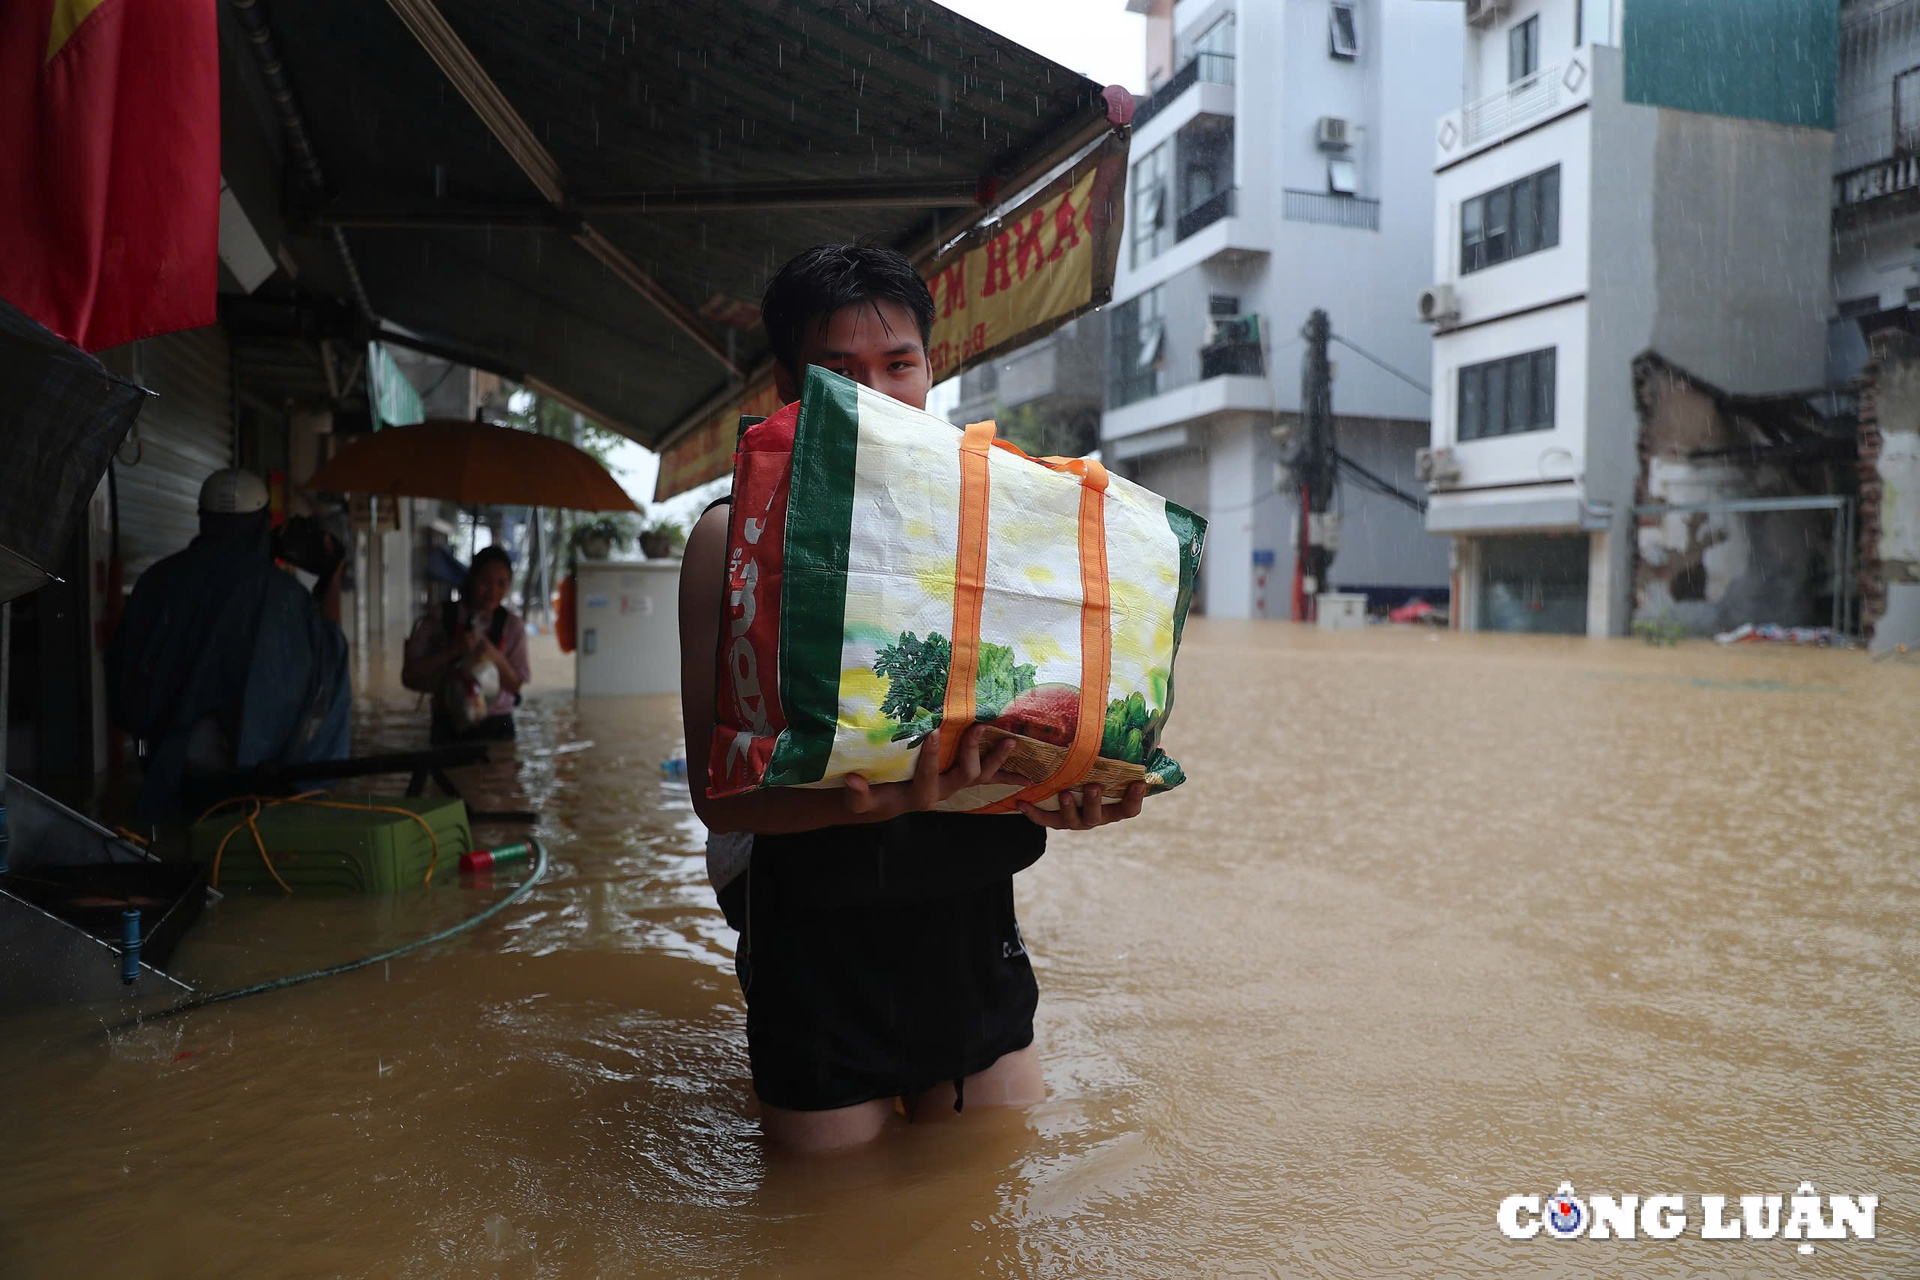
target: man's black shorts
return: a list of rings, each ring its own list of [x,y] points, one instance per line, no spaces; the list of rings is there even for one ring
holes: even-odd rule
[[[735,964],[748,1005],[748,1035],[754,1087],[763,1102],[790,1110],[824,1110],[893,1097],[912,1098],[931,1085],[963,1078],[1032,1043],[1038,989],[1015,919],[1011,876],[948,898],[848,906],[784,903],[755,888],[751,868],[721,891],[722,906],[743,934]]]

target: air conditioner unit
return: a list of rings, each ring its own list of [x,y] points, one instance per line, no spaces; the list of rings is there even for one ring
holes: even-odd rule
[[[1207,345],[1212,346],[1227,344],[1246,345],[1257,345],[1261,342],[1260,318],[1257,314],[1210,317]]]
[[[1451,448],[1423,448],[1416,452],[1415,467],[1416,477],[1431,489],[1445,488],[1457,484],[1461,477],[1461,471]]]
[[[1444,328],[1457,321],[1460,314],[1456,296],[1451,285],[1443,283],[1430,286],[1420,292],[1417,302],[1417,309],[1420,320]]]
[[[1350,125],[1347,119],[1339,117],[1322,116],[1317,121],[1316,140],[1319,148],[1331,151],[1345,151],[1350,145]]]
[[[1508,10],[1511,0],[1466,0],[1465,7],[1466,21],[1471,25],[1484,27],[1492,25],[1497,18]]]

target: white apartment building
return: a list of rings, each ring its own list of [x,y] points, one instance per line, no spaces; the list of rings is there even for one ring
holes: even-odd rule
[[[1702,4],[1688,0],[1467,0],[1450,15],[1465,24],[1464,104],[1434,122],[1433,286],[1420,302],[1435,323],[1428,530],[1454,538],[1454,622],[1464,628],[1618,635],[1629,627],[1636,541],[1643,533],[1633,509],[1645,475],[1634,362],[1649,353],[1732,396],[1769,396],[1821,388],[1825,379],[1836,6],[1829,0]]]
[[[1462,27],[1458,5],[1416,0],[1129,0],[1128,8],[1148,14],[1148,68],[1157,85],[1135,119],[1124,244],[1108,319],[1111,344],[1101,450],[1108,464],[1210,519],[1200,603],[1214,617],[1287,617],[1299,510],[1292,489],[1282,490],[1274,429],[1298,419],[1303,324],[1316,307],[1329,313],[1334,333],[1369,354],[1334,346],[1333,407],[1340,453],[1392,485],[1415,493],[1414,454],[1429,441],[1429,399],[1421,382],[1430,362],[1430,334],[1415,318],[1412,299],[1431,278],[1431,120],[1457,100]],[[1426,534],[1418,510],[1353,483],[1338,489],[1337,549],[1325,588],[1366,591],[1376,608],[1418,593],[1437,603],[1448,586],[1447,544]]]

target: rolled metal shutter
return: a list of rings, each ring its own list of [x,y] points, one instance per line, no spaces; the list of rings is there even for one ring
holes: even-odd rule
[[[225,331],[217,325],[144,340],[125,353],[125,372],[153,392],[115,462],[118,498],[120,554],[128,584],[155,561],[184,548],[198,533],[197,501],[200,487],[210,472],[234,464],[234,434],[230,349]]]

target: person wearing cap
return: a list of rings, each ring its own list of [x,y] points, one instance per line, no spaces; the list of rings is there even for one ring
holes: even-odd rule
[[[318,578],[312,593],[276,564],[267,489],[259,477],[236,468],[210,474],[199,493],[200,535],[181,551],[159,561],[139,577],[109,646],[106,672],[112,721],[140,741],[144,768],[137,809],[142,818],[192,817],[219,798],[237,770],[345,758],[350,746],[351,691],[346,641],[339,625],[340,572],[345,558],[332,536],[316,534],[320,559],[308,567]]]

